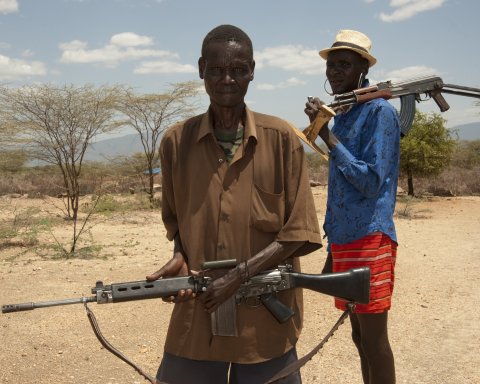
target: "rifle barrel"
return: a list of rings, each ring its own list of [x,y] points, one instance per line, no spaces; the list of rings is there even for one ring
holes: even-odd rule
[[[66,305],[74,304],[78,304],[92,302],[96,302],[97,300],[96,296],[92,296],[90,297],[83,297],[79,298],[58,300],[50,301],[33,302],[13,304],[7,304],[2,306],[2,313],[7,313],[23,311],[32,310],[38,308]]]
[[[480,98],[480,89],[478,88],[469,87],[456,85],[452,84],[444,84],[443,89],[442,87],[442,92],[450,94],[453,94],[463,96],[478,98]]]

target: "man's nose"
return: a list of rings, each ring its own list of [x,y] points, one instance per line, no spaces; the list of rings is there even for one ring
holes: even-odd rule
[[[222,81],[225,83],[231,83],[235,81],[235,80],[232,74],[232,70],[228,68],[225,68],[222,75]]]

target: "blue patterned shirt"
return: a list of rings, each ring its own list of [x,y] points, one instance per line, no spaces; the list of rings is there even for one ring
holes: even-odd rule
[[[382,232],[389,236],[392,240],[397,241],[393,219],[399,170],[399,154],[400,128],[397,112],[391,104],[382,99],[376,99],[366,103],[354,105],[350,110],[344,113],[339,113],[335,116],[332,131],[340,142],[330,153],[329,167],[327,208],[324,227],[329,243],[346,244],[363,237],[369,233]]]

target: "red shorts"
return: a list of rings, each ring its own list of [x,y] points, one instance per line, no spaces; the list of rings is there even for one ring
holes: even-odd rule
[[[333,272],[341,272],[346,271],[352,268],[365,267],[369,267],[371,275],[370,280],[370,300],[369,304],[356,304],[355,313],[381,313],[391,308],[391,300],[394,284],[394,271],[396,259],[397,247],[397,243],[384,234],[377,232],[368,235],[360,239],[350,243],[342,245],[331,243],[331,251],[333,264],[332,268]],[[339,298],[335,298],[335,306],[339,309],[345,310],[346,306],[346,301]]]

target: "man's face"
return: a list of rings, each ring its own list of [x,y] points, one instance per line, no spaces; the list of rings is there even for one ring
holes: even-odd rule
[[[243,103],[250,82],[253,78],[253,74],[255,63],[253,60],[252,53],[247,45],[234,41],[230,42],[212,42],[206,47],[204,56],[199,59],[199,68],[200,78],[204,79],[205,89],[210,97],[211,103],[223,107],[233,107]]]
[[[368,62],[355,52],[349,50],[341,49],[339,50],[331,51],[328,56],[326,64],[326,75],[334,94],[339,94],[351,91],[359,87],[359,80],[362,72],[365,76],[368,72]]]

